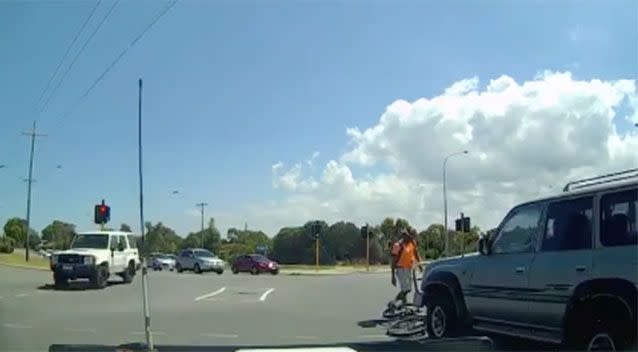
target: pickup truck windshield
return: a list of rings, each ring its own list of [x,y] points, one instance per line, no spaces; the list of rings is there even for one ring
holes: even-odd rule
[[[104,249],[108,248],[108,244],[109,236],[101,234],[87,234],[83,235],[77,235],[72,243],[71,248],[85,248]]]

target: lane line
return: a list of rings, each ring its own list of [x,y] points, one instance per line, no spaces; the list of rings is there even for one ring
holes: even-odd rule
[[[86,328],[64,328],[65,331],[74,332],[80,332],[84,333],[85,332],[96,333],[96,329]]]
[[[194,301],[197,301],[212,297],[216,295],[225,291],[226,287],[222,287],[222,288],[218,290],[195,298]]]
[[[200,333],[200,336],[208,337],[223,338],[238,338],[239,336],[240,335],[234,334],[229,334],[211,333]]]
[[[19,293],[21,294],[16,294],[15,297],[24,297],[28,295],[27,293]]]
[[[286,338],[303,339],[317,339],[317,337],[315,336],[282,336],[282,338]]]
[[[166,335],[166,333],[161,331],[151,331],[151,334],[154,335]],[[141,331],[132,331],[131,334],[136,335],[145,335],[145,332]]]
[[[274,288],[270,288],[261,295],[259,299],[261,301],[265,301],[268,295],[274,291],[275,290]]]
[[[7,328],[22,329],[30,329],[33,327],[31,326],[19,324],[5,323],[2,325]]]

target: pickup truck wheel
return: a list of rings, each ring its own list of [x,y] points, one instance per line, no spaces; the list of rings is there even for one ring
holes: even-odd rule
[[[202,272],[201,268],[200,268],[199,264],[196,263],[194,267],[194,272],[198,274],[201,274]]]
[[[130,262],[128,266],[125,270],[122,275],[122,280],[123,278],[124,283],[130,283],[132,282],[135,275],[135,266],[133,262]]]
[[[98,266],[96,272],[94,276],[90,278],[90,282],[93,287],[97,289],[102,289],[107,286],[108,275],[108,271],[106,267],[102,266]]]
[[[427,302],[427,328],[428,336],[435,339],[453,336],[456,329],[456,318],[452,303],[449,297],[442,295],[435,295]]]

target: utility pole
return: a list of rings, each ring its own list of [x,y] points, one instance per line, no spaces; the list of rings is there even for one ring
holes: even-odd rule
[[[204,248],[204,207],[208,205],[208,203],[207,203],[201,202],[203,203],[197,203],[196,206],[200,207],[201,211],[201,233],[202,231],[201,238],[201,247]]]
[[[246,233],[248,229],[248,225],[247,222],[245,222],[244,230]]]
[[[36,128],[36,122],[34,119],[32,131],[26,132],[22,132],[23,135],[31,136],[30,160],[29,165],[29,173],[27,181],[28,184],[27,199],[26,231],[25,255],[25,259],[28,263],[29,259],[29,234],[30,224],[31,202],[31,188],[33,181],[32,175],[33,171],[34,152],[35,140],[36,137],[43,137],[47,135],[37,133]]]

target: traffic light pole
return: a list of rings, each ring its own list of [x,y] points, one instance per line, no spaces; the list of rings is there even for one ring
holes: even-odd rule
[[[318,273],[319,265],[319,238],[317,238],[316,241],[315,246],[316,264],[315,268]]]
[[[366,226],[366,270],[369,271],[370,269],[369,267],[370,263],[369,256],[370,252],[369,249],[370,249],[369,244],[370,233],[367,223]]]
[[[144,204],[143,199],[143,180],[142,157],[142,79],[139,79],[138,112],[138,164],[140,192],[139,196],[140,206],[140,230],[142,238],[142,249],[145,248]],[[148,299],[147,266],[146,259],[146,255],[142,255],[142,296],[143,302],[144,328],[147,347],[148,351],[154,351],[154,347],[150,325],[150,309]]]

